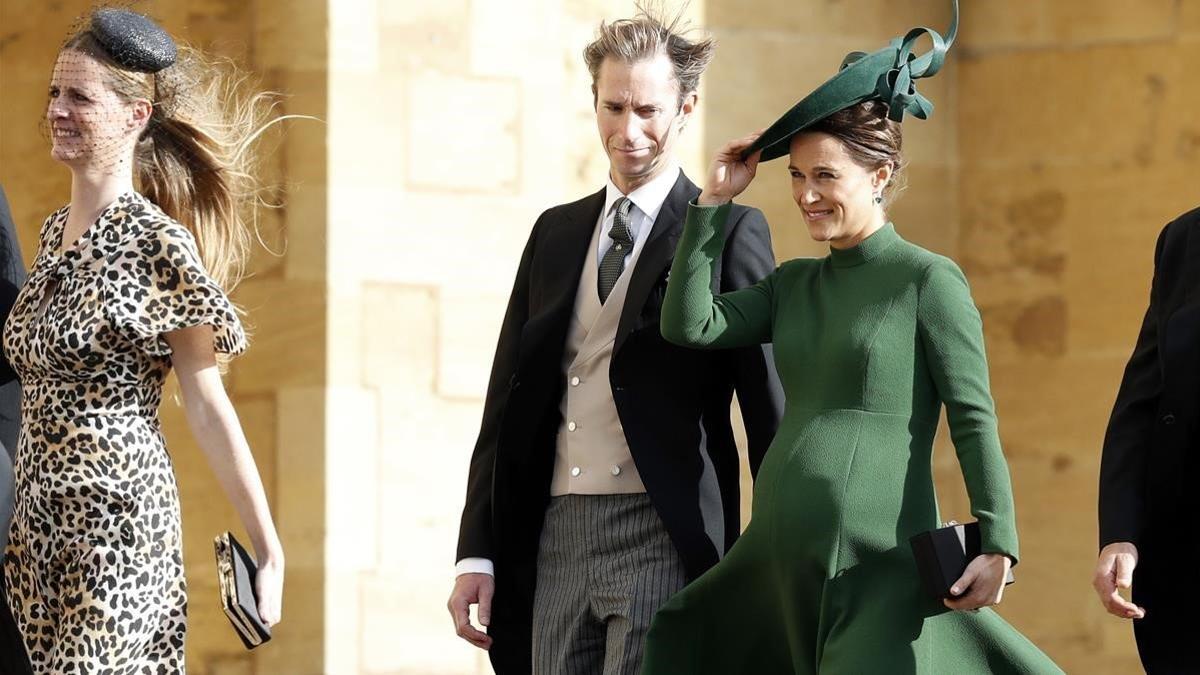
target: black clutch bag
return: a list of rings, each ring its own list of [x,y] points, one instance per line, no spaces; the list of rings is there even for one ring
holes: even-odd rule
[[[960,525],[952,521],[944,527],[921,533],[911,538],[910,542],[923,586],[928,594],[939,599],[951,599],[955,597],[949,590],[965,571],[970,561],[981,554],[981,535],[978,521]],[[1010,568],[1006,581],[1006,585],[1016,581]]]
[[[257,567],[253,559],[231,533],[227,532],[214,539],[220,592],[223,609],[247,649],[252,649],[263,644],[271,639],[270,629],[262,622],[258,613],[255,586]]]

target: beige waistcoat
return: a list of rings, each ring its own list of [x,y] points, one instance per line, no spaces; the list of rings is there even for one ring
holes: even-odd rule
[[[567,381],[560,407],[563,420],[557,435],[556,456],[550,495],[644,493],[645,489],[631,455],[613,398],[609,374],[614,342],[632,271],[640,254],[638,246],[603,306],[599,301],[597,249],[599,244],[600,228],[596,228],[583,269],[564,352],[563,363]]]

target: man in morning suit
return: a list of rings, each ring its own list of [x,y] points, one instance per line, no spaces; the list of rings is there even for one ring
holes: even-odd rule
[[[1200,208],[1169,223],[1158,238],[1149,304],[1132,356],[1127,364],[1104,441],[1099,490],[1100,553],[1093,583],[1107,611],[1121,618],[1132,619],[1140,657],[1148,674],[1200,672],[1200,654],[1196,650],[1196,613],[1200,595],[1194,580],[1200,545],[1197,535],[1200,514],[1194,493],[1200,481]],[[1132,587],[1132,602],[1121,597],[1119,589]]]
[[[12,464],[19,428],[20,388],[13,372],[0,351],[0,553],[6,544],[13,505],[13,483]],[[14,224],[4,191],[0,186],[0,327],[7,317],[26,274]],[[3,586],[3,578],[0,574],[0,673],[18,675],[30,672],[23,643],[11,616]]]
[[[598,38],[586,48],[597,125],[610,166],[608,185],[593,195],[545,211],[535,224],[523,254],[498,342],[479,436],[472,458],[458,547],[457,581],[448,605],[459,635],[488,652],[497,674],[638,673],[644,638],[654,612],[676,591],[717,562],[739,532],[738,460],[730,418],[731,396],[736,390],[747,429],[751,467],[756,470],[778,424],[783,399],[767,347],[711,353],[670,346],[660,335],[659,316],[668,272],[687,206],[700,192],[675,163],[676,144],[697,104],[697,80],[713,54],[711,39],[692,40],[645,12],[632,19],[601,25]],[[748,286],[769,274],[775,265],[767,224],[759,211],[736,205],[726,233],[729,243],[713,282],[722,291]],[[470,604],[477,604],[482,633],[468,620]]]

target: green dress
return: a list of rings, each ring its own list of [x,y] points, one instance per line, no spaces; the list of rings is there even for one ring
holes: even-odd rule
[[[713,264],[720,260],[728,208],[692,206],[671,272],[661,319],[663,335],[672,342],[699,348],[732,348],[772,341],[786,400],[784,418],[756,477],[752,522],[724,559],[673,598],[656,614],[647,642],[644,672],[650,675],[697,673],[1061,673],[1051,660],[989,608],[974,612],[952,611],[923,593],[908,542],[910,536],[940,525],[931,468],[931,450],[943,402],[975,517],[981,524],[983,551],[1019,555],[1010,480],[999,442],[979,317],[963,274],[953,262],[903,240],[889,223],[853,249],[832,250],[829,258],[790,260],[755,286],[712,297]]]

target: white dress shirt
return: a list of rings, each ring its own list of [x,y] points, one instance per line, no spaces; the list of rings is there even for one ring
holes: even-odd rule
[[[634,244],[626,256],[623,274],[627,272],[630,263],[647,240],[663,204],[677,181],[681,171],[680,166],[666,168],[660,175],[626,195],[621,192],[609,178],[606,184],[605,199],[596,227],[600,229],[599,244],[596,252],[598,265],[614,242],[609,235],[614,223],[616,200],[626,196],[633,204],[629,214],[629,226]],[[480,573],[494,575],[494,561],[484,558],[471,557],[460,560],[456,565],[456,576],[469,573]]]
[[[598,239],[597,264],[601,263],[605,255],[614,242],[610,236],[615,219],[615,203],[622,197],[627,197],[634,204],[629,213],[629,226],[634,245],[625,258],[625,267],[628,268],[631,261],[644,244],[647,239],[659,212],[666,198],[677,181],[680,171],[678,167],[666,170],[660,175],[625,196],[609,178],[606,187],[605,203],[598,224],[601,235]]]

